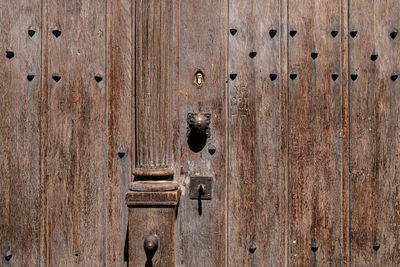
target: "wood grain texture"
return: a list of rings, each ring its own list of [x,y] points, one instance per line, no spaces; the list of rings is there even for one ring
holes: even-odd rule
[[[357,35],[349,40],[350,45],[349,50],[350,73],[358,74],[357,80],[350,82],[350,151],[351,227],[350,231],[351,243],[351,264],[355,266],[398,266],[400,262],[400,251],[398,234],[400,230],[400,196],[399,192],[400,180],[398,169],[400,146],[399,140],[400,128],[399,118],[400,114],[399,104],[400,98],[398,80],[392,81],[391,76],[399,72],[398,66],[400,58],[398,38],[392,39],[389,34],[399,28],[399,16],[400,6],[398,1],[388,1],[384,3],[371,1],[350,1],[349,14],[350,19],[349,23],[350,31],[357,31]],[[370,60],[373,54],[378,55],[376,61]]]
[[[132,16],[132,6],[130,0],[108,0],[107,5],[107,112],[108,136],[108,178],[106,186],[107,192],[107,257],[106,264],[109,266],[126,266],[128,261],[128,235],[127,231],[128,219],[128,212],[125,202],[125,194],[128,189],[127,186],[131,178],[132,150],[131,144],[132,140],[132,126],[135,126],[132,120],[134,116],[132,105],[133,100],[132,80],[133,74],[132,61],[134,57],[128,56],[132,54]]]
[[[342,245],[342,217],[341,206],[342,174],[342,95],[340,79],[341,66],[340,9],[340,1],[294,1],[288,3],[289,31],[297,31],[297,35],[289,36],[288,57],[289,80],[288,85],[288,185],[288,224],[289,266],[337,266],[341,261],[343,256]],[[334,81],[331,75],[336,73],[340,76]],[[330,34],[335,30],[339,32],[335,38]],[[289,76],[297,73],[297,77]]]
[[[282,241],[282,200],[280,164],[281,142],[281,95],[280,90],[281,82],[281,56],[280,52],[281,36],[281,5],[279,1],[240,1],[230,1],[229,12],[229,64],[228,71],[230,76],[229,85],[229,103],[230,107],[229,128],[229,140],[228,203],[228,266],[277,266],[284,263]],[[256,53],[255,57],[250,57],[252,52]],[[236,34],[232,34],[232,29],[237,30]]]
[[[227,39],[227,1],[202,0],[200,1],[180,1],[180,11],[178,28],[179,30],[179,79],[176,84],[174,95],[174,141],[176,145],[173,150],[175,160],[175,179],[182,185],[183,189],[178,214],[177,224],[176,255],[176,266],[226,266],[226,201],[226,140],[226,64],[227,56],[226,51]],[[188,112],[211,112],[211,135],[203,149],[197,153],[189,148],[187,137],[187,116]],[[213,176],[213,193],[212,200],[201,201],[202,213],[200,217],[197,200],[190,200],[188,191],[191,175]],[[204,73],[204,85],[200,88],[193,84],[193,78],[198,69]],[[214,155],[209,153],[210,145],[216,148]]]
[[[350,179],[349,175],[350,141],[349,126],[350,122],[349,113],[349,78],[350,80],[349,71],[349,4],[349,0],[341,0],[341,28],[340,32],[341,44],[341,81],[342,103],[342,116],[343,134],[342,138],[343,144],[342,149],[343,153],[342,166],[342,203],[341,201],[342,209],[342,225],[343,257],[342,266],[350,266],[350,185],[349,181]]]
[[[129,239],[130,249],[136,252],[135,254],[130,253],[129,266],[143,266],[166,267],[171,267],[175,266],[174,262],[175,248],[174,249],[175,229],[174,222],[176,214],[176,206],[143,207],[137,207],[129,208],[129,224],[130,234]],[[159,247],[153,257],[149,258],[143,247],[144,239],[151,234],[156,235],[159,239]]]
[[[400,71],[400,35],[390,36],[400,30],[400,6],[398,1],[300,0],[163,1],[159,0],[95,0],[77,1],[1,0],[0,8],[0,266],[134,266],[145,261],[144,253],[128,260],[129,248],[143,252],[143,238],[150,231],[162,231],[167,238],[163,237],[161,251],[167,258],[155,258],[155,265],[161,266],[172,263],[171,252],[175,252],[177,266],[400,266],[399,226],[400,222],[400,184],[398,166],[400,152],[399,91]],[[173,207],[179,198],[169,191],[161,200],[154,199],[160,192],[135,192],[135,205],[152,204],[151,208],[137,207],[129,216],[124,197],[133,169],[133,161],[145,173],[149,166],[163,172],[166,165],[183,188],[177,217]],[[191,151],[187,138],[187,116],[189,112],[211,112],[211,135],[201,152]],[[198,201],[189,199],[190,177],[196,175],[213,176],[213,199],[201,201],[201,216]],[[204,86],[196,86],[192,81],[198,69],[204,73]],[[128,218],[132,221],[132,235],[128,237]],[[14,58],[6,58],[6,50],[14,52]],[[56,29],[61,31],[58,38],[51,32]],[[54,73],[61,76],[57,83],[53,78]],[[310,58],[312,52],[319,53],[315,59]],[[102,76],[102,80],[97,82],[94,75]],[[36,30],[31,37],[28,30]],[[293,37],[288,33],[298,30]],[[359,75],[353,81],[351,74]]]
[[[47,254],[49,266],[99,266],[105,264],[105,234],[106,230],[105,213],[106,204],[105,193],[105,180],[107,176],[107,166],[106,85],[105,81],[106,29],[106,1],[102,0],[74,1],[46,1],[46,8],[42,13],[47,16],[48,30],[44,34],[47,44],[45,55],[48,91],[47,114],[46,118],[48,127],[45,164],[47,180]],[[57,82],[53,79],[56,72],[62,78]],[[103,77],[103,81],[95,81],[95,74]],[[57,38],[52,32],[58,30],[62,33]]]
[[[40,234],[41,202],[40,143],[41,84],[41,1],[10,1],[0,1],[0,123],[0,255],[0,266],[34,266],[40,263]],[[28,29],[35,29],[36,33],[31,38],[28,34]],[[27,74],[36,76],[31,82],[27,80]],[[6,51],[14,53],[13,57],[7,58]]]
[[[144,0],[134,1],[135,40],[134,46],[135,52],[135,72],[136,122],[135,145],[136,149],[135,168],[165,168],[170,167],[172,153],[171,149],[172,133],[172,118],[171,114],[172,108],[172,87],[174,76],[174,64],[176,55],[173,49],[175,36],[173,30],[174,15],[178,14],[179,6],[176,1]]]

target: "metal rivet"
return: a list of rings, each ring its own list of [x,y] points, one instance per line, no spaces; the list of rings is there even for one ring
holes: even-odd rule
[[[395,75],[391,75],[390,78],[393,82],[396,81],[397,77],[398,79],[398,75],[394,74]]]
[[[232,28],[231,30],[230,28],[230,32],[232,35],[233,36],[237,33],[237,29]]]
[[[12,255],[11,251],[8,250],[5,255],[5,259],[6,261],[10,261],[13,255]]]
[[[351,31],[350,34],[351,37],[354,38],[356,37],[358,32],[356,31]]]
[[[30,82],[34,79],[35,75],[27,75],[27,80]]]
[[[314,59],[316,59],[318,57],[318,53],[314,52],[311,53],[311,58]]]
[[[94,78],[97,83],[101,82],[103,80],[102,76],[98,75],[97,76],[96,74]]]
[[[31,37],[33,37],[35,35],[36,31],[33,29],[29,29],[28,31],[28,35]]]
[[[376,240],[373,245],[373,249],[374,251],[378,251],[380,247],[380,245]]]
[[[6,52],[6,56],[9,60],[10,59],[14,57],[14,52],[11,50],[7,50]]]
[[[270,37],[273,38],[274,38],[274,37],[277,33],[277,31],[273,29],[272,28],[269,32]]]
[[[272,81],[273,81],[277,78],[277,74],[271,73],[269,76],[271,80]]]
[[[297,78],[297,74],[290,74],[289,76],[291,80],[295,80]]]
[[[290,36],[293,37],[297,34],[297,31],[295,30],[291,30],[289,33]]]
[[[252,58],[254,58],[257,54],[257,52],[253,51],[249,53],[249,57]]]
[[[353,81],[355,81],[357,79],[358,75],[356,74],[351,74],[350,76]]]
[[[209,154],[211,155],[215,154],[216,150],[216,147],[213,145],[211,145],[208,149]]]
[[[52,32],[55,37],[57,38],[61,35],[61,31],[58,29],[54,29]]]
[[[311,246],[311,250],[314,252],[316,252],[319,248],[318,244],[317,243],[313,243]]]
[[[232,73],[229,75],[231,80],[236,80],[234,79],[238,76],[237,75],[236,73]]]
[[[338,31],[334,30],[335,31],[331,31],[331,36],[334,38],[338,35]]]
[[[252,254],[254,254],[257,248],[256,249],[256,245],[254,241],[251,241],[250,245],[249,246],[249,252]]]
[[[52,77],[55,82],[59,82],[61,78],[61,77],[58,73],[54,73],[52,76]]]

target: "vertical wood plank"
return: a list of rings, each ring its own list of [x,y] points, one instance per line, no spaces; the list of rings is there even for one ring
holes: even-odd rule
[[[44,35],[48,42],[46,54],[48,93],[47,121],[48,127],[46,149],[47,200],[48,242],[48,266],[99,266],[105,264],[105,233],[106,229],[105,216],[106,201],[105,196],[105,183],[107,163],[106,92],[105,72],[106,16],[106,0],[74,1],[49,1],[45,2],[47,7],[43,16],[47,16],[48,30]],[[101,76],[104,80],[96,81],[95,75]],[[57,38],[55,30],[59,30],[61,34]],[[58,83],[55,75],[61,76]]]
[[[41,80],[41,1],[7,1],[0,1],[0,124],[0,255],[0,266],[34,266],[40,264],[40,232],[41,202],[40,145]],[[31,37],[27,34],[30,29],[35,30],[35,34]],[[15,53],[7,59],[6,51]],[[27,75],[35,75],[31,81],[27,80]]]
[[[130,0],[108,0],[107,5],[107,106],[108,130],[108,158],[107,205],[107,266],[126,266],[128,261],[127,224],[128,220],[127,209],[125,202],[125,194],[127,190],[127,186],[131,178],[132,151],[131,148],[131,129],[132,116],[131,111],[132,105],[132,57],[130,56],[132,52],[132,16],[132,5]]]
[[[229,102],[230,106],[229,127],[229,149],[228,196],[228,266],[274,266],[281,265],[284,261],[284,252],[282,230],[282,222],[281,159],[281,54],[281,6],[280,1],[230,1],[229,10],[229,85]]]
[[[342,209],[342,218],[343,262],[343,266],[350,266],[350,193],[349,170],[350,144],[350,139],[349,100],[349,78],[350,80],[349,71],[349,0],[341,0],[341,28],[340,32],[341,44],[341,78],[342,110],[342,124],[343,136],[342,138],[343,142],[342,151],[343,155],[342,164],[342,203],[341,201]]]
[[[289,30],[298,32],[289,36],[288,61],[289,66],[288,107],[289,177],[288,177],[289,266],[313,266],[330,265],[334,266],[342,261],[342,219],[341,204],[342,182],[342,103],[340,76],[341,69],[340,6],[340,1],[289,1]],[[340,75],[336,80],[332,79],[332,74]],[[332,31],[338,31],[336,37],[332,36]]]
[[[176,262],[176,266],[226,266],[226,167],[226,85],[225,77],[226,73],[227,17],[227,1],[217,1],[202,0],[198,1],[180,1],[179,25],[175,25],[179,31],[179,80],[175,83],[174,100],[174,115],[177,119],[174,123],[175,134],[173,150],[175,159],[175,178],[182,186],[182,194],[178,212]],[[210,127],[211,135],[205,147],[199,152],[192,151],[189,147],[187,139],[187,116],[188,112],[208,112],[212,114]],[[189,188],[190,178],[194,175],[213,176],[212,200],[205,200],[201,202],[201,217],[199,213],[199,201],[189,199]],[[193,82],[194,75],[200,69],[204,75],[204,85],[199,88]],[[209,153],[210,146],[214,146],[216,150],[214,154]]]
[[[399,74],[399,62],[400,58],[398,37],[391,39],[390,33],[397,31],[399,27],[399,18],[400,6],[398,1],[387,1],[383,2],[369,1],[350,1],[350,31],[357,31],[357,35],[350,37],[350,73],[358,74],[358,78],[350,83],[350,148],[351,230],[351,264],[355,266],[367,265],[372,266],[398,266],[400,262],[400,248],[398,244],[398,234],[400,230],[400,179],[398,169],[400,150],[399,138],[400,130],[400,107],[399,80],[392,81],[390,76]],[[372,61],[371,55],[377,55],[376,59]]]

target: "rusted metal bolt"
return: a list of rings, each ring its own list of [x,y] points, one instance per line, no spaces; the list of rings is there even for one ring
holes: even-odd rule
[[[158,249],[159,241],[158,237],[155,235],[149,235],[145,238],[144,243],[144,248],[146,252],[150,252],[153,253]]]

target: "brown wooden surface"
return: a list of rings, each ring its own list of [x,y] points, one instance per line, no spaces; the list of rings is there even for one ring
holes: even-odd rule
[[[289,37],[288,50],[288,69],[289,75],[296,73],[297,77],[288,81],[288,224],[289,266],[335,266],[340,262],[343,255],[341,247],[342,243],[341,205],[337,205],[341,202],[342,156],[342,105],[340,68],[341,64],[341,42],[340,32],[335,38],[331,34],[332,30],[340,31],[340,1],[332,1],[289,1],[288,14],[289,31],[296,30],[297,34],[293,37]],[[335,81],[331,77],[333,73],[340,75]],[[319,53],[315,59],[311,58],[311,53]],[[313,246],[318,250],[312,251]]]
[[[236,34],[229,33],[229,103],[230,107],[229,122],[229,145],[228,196],[228,266],[245,266],[278,265],[283,263],[282,235],[280,227],[283,219],[280,166],[280,149],[281,99],[280,88],[281,82],[280,63],[281,57],[280,52],[281,30],[280,1],[240,1],[230,1],[229,10],[229,28],[237,30]],[[256,56],[252,58],[248,55],[252,52],[256,52]],[[271,80],[270,74],[276,74],[275,80]],[[269,34],[270,30],[275,30],[275,34]]]
[[[226,152],[226,105],[225,101],[226,83],[227,1],[218,1],[202,0],[200,1],[180,1],[179,36],[179,80],[177,84],[179,91],[175,91],[175,111],[174,115],[179,120],[176,124],[175,140],[178,144],[174,150],[176,175],[175,179],[182,185],[183,189],[178,213],[176,247],[176,266],[224,266],[226,262],[226,209],[225,195],[226,181],[225,164]],[[189,148],[187,138],[187,116],[188,112],[211,112],[211,135],[202,151],[194,152]],[[189,199],[189,184],[191,175],[213,176],[213,200],[202,200],[202,214],[199,216],[198,201]],[[199,69],[204,73],[204,84],[200,89],[193,83],[193,76]],[[208,151],[210,145],[215,145],[216,151],[212,156]]]
[[[41,89],[41,8],[40,1],[20,1],[16,2],[11,1],[0,1],[0,151],[0,254],[0,266],[33,266],[40,262],[40,252],[41,244],[40,240],[41,198],[40,153]],[[6,56],[6,50],[14,51],[14,56],[10,60]],[[28,32],[30,27],[36,30],[35,36],[29,37]],[[36,75],[30,83],[27,79],[28,74]]]
[[[399,136],[400,132],[399,107],[400,98],[398,80],[393,82],[390,77],[394,74],[399,74],[399,36],[392,40],[389,34],[399,28],[399,18],[400,6],[398,1],[388,1],[383,4],[376,2],[350,2],[349,31],[358,30],[357,36],[349,40],[349,51],[350,73],[358,73],[358,79],[350,82],[350,179],[351,227],[350,231],[351,261],[354,266],[400,266],[400,248],[399,244],[400,220],[400,211],[399,198],[400,180],[398,166],[400,161],[399,154],[400,149]],[[371,61],[370,57],[373,53],[378,55],[377,61]],[[373,249],[375,243],[381,245],[377,251]]]
[[[299,0],[161,1],[156,0],[18,1],[0,0],[0,266],[127,266],[129,246],[142,244],[129,244],[127,232],[128,212],[124,199],[135,162],[152,167],[172,167],[176,181],[183,186],[176,220],[175,249],[175,266],[399,266],[400,185],[398,167],[400,151],[399,134],[399,78],[392,82],[391,75],[399,75],[399,36],[393,39],[388,34],[400,30],[398,1]],[[211,112],[211,136],[201,152],[192,152],[187,143],[187,116],[189,112]],[[189,182],[192,175],[213,176],[213,199],[201,201],[202,212],[199,216],[199,201],[189,199]],[[143,47],[157,49],[135,51],[135,7],[145,3],[151,19],[143,22],[154,31],[146,32]],[[155,218],[176,219],[160,211],[140,209],[142,227],[157,227]],[[151,63],[135,78],[136,53]],[[146,79],[147,90],[136,98],[134,84]],[[192,82],[197,70],[204,72],[204,83],[200,88]],[[162,20],[172,10],[178,10],[169,23]],[[163,57],[158,60],[157,55],[170,56],[169,67],[163,65]],[[7,49],[15,53],[11,60],[6,57]],[[57,38],[51,32],[58,28],[62,34]],[[56,72],[62,79],[56,83],[52,77]],[[134,123],[146,117],[146,121],[141,127]],[[136,150],[135,140],[139,140],[143,150]],[[143,200],[152,199],[153,195],[142,193]],[[375,62],[369,58],[375,52],[379,56]],[[103,81],[95,82],[94,75],[100,75]],[[150,133],[136,139],[137,132]],[[36,31],[32,38],[28,34],[29,28]],[[335,39],[330,35],[333,30],[339,31]],[[269,36],[271,28],[277,31],[274,37]],[[294,38],[289,35],[291,30],[298,30]],[[32,81],[27,80],[28,73],[35,75]],[[312,51],[318,53],[316,60],[311,58]],[[334,82],[331,77],[334,72],[339,76]],[[152,69],[156,76],[145,76]],[[294,73],[298,75],[293,81],[289,76]],[[249,57],[250,52],[257,52],[254,58]],[[359,75],[353,82],[351,73]],[[147,116],[135,114],[137,109]],[[213,155],[209,151],[213,146],[216,150]],[[348,35],[357,30],[356,37]],[[270,74],[277,74],[273,82]]]
[[[128,185],[131,179],[131,168],[133,152],[131,145],[132,141],[132,132],[134,113],[132,109],[132,105],[134,94],[132,91],[132,83],[133,79],[132,66],[134,57],[130,57],[132,50],[132,33],[131,16],[132,12],[130,0],[107,0],[107,77],[105,78],[107,83],[107,99],[108,149],[108,177],[106,186],[107,202],[107,238],[106,242],[107,252],[107,257],[106,264],[109,266],[126,266],[128,259],[128,234],[127,230],[128,218],[128,212],[125,202],[125,194],[128,189]]]
[[[135,51],[135,96],[136,100],[134,108],[136,113],[135,142],[135,168],[144,169],[144,173],[147,171],[160,168],[168,168],[171,166],[172,148],[172,137],[173,133],[172,128],[172,87],[176,74],[176,58],[177,54],[173,46],[177,40],[177,33],[174,32],[175,18],[179,16],[179,6],[177,1],[141,0],[133,1],[133,11],[132,18],[135,24],[135,41],[133,44]],[[137,176],[145,176],[142,171],[134,171]],[[158,172],[153,176],[158,176]]]
[[[107,176],[107,134],[105,64],[106,25],[105,0],[92,0],[80,2],[73,2],[67,1],[48,1],[44,13],[47,18],[47,32],[43,34],[46,47],[43,51],[45,55],[47,92],[48,103],[46,109],[47,131],[45,153],[45,161],[47,189],[47,265],[52,266],[92,265],[99,266],[105,261],[106,254],[105,183]],[[56,28],[62,32],[57,39],[52,32]],[[53,79],[54,72],[62,77],[57,83]],[[95,82],[95,74],[103,77],[102,82]]]
[[[174,223],[176,211],[176,206],[175,206],[137,207],[130,207],[129,212],[129,227],[131,235],[129,237],[131,246],[130,249],[138,252],[134,255],[130,253],[129,266],[142,266],[167,267],[174,266],[174,260],[175,253],[174,242],[175,236]],[[146,237],[151,234],[156,235],[159,239],[159,246],[156,252],[152,258],[150,259],[143,248],[143,244]],[[157,222],[162,222],[161,224]]]

